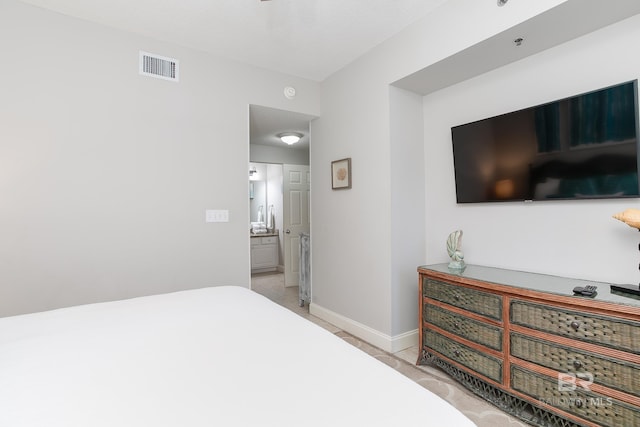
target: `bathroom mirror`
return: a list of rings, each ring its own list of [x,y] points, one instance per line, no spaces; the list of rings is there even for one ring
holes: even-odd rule
[[[262,206],[262,210],[264,215],[266,215],[267,208],[266,203],[266,182],[262,180],[257,180],[253,181],[250,181],[250,222],[258,222],[258,214],[260,206]]]

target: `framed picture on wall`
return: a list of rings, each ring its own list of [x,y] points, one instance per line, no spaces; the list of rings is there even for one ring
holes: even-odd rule
[[[351,171],[351,158],[346,158],[331,162],[332,188],[333,190],[342,189],[347,189],[351,188],[352,184]]]

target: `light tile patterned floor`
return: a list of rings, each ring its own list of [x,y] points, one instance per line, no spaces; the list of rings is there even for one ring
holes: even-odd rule
[[[525,424],[510,416],[474,395],[452,379],[445,373],[436,368],[429,366],[415,366],[418,355],[418,347],[412,347],[394,354],[390,354],[363,341],[343,331],[330,323],[309,314],[308,306],[299,307],[298,287],[285,288],[283,274],[265,273],[252,276],[252,289],[279,304],[326,329],[412,379],[434,393],[448,401],[480,427],[525,427]]]

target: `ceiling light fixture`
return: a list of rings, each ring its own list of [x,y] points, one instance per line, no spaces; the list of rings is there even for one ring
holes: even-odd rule
[[[497,5],[500,7],[504,6],[508,1],[509,0],[497,0]]]
[[[517,47],[521,46],[524,40],[522,37],[519,37],[517,38],[513,41],[514,43]]]
[[[281,140],[283,142],[289,145],[295,144],[295,143],[299,142],[303,135],[299,133],[293,132],[289,132],[285,133],[282,133],[277,135]]]

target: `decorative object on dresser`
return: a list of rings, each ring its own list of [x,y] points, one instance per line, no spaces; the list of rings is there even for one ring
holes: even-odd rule
[[[622,212],[613,215],[613,218],[617,219],[623,222],[633,228],[640,230],[640,210],[638,209],[629,208]],[[640,285],[635,285],[623,284],[621,285],[611,285],[612,291],[636,295],[640,295]],[[640,250],[640,245],[638,246],[639,250]],[[640,263],[639,268],[640,270]]]
[[[609,284],[481,266],[467,265],[464,271],[453,271],[445,264],[418,267],[421,305],[419,317],[420,345],[421,349],[418,364],[432,364],[441,368],[476,394],[533,426],[590,426],[640,426],[640,300],[610,291]],[[588,297],[572,294],[575,287],[597,286],[598,293]]]
[[[619,213],[613,215],[613,218],[617,219],[623,222],[633,228],[640,229],[640,209],[629,208]]]
[[[461,242],[463,231],[461,230],[456,230],[449,235],[447,241],[447,251],[451,261],[448,265],[449,268],[455,270],[461,270],[465,268],[464,255],[461,249]]]

